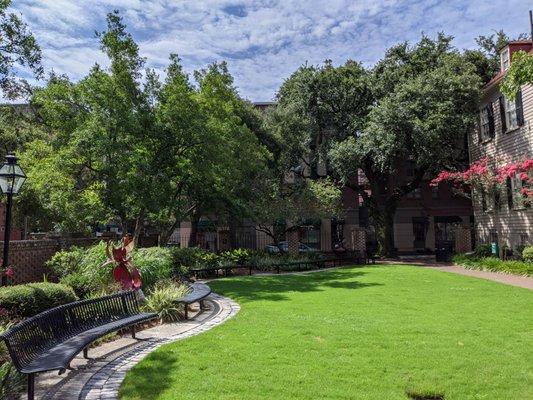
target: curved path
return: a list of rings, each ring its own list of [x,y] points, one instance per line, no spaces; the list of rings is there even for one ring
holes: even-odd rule
[[[72,362],[73,369],[63,376],[52,373],[38,374],[37,379],[37,392],[36,398],[48,400],[70,399],[87,400],[109,400],[118,398],[118,391],[127,371],[139,362],[148,354],[164,344],[187,338],[208,330],[232,317],[240,310],[240,306],[231,299],[213,293],[205,300],[210,309],[188,320],[174,323],[161,325],[137,332],[137,340],[124,337],[89,350],[90,360],[86,360],[79,356]]]

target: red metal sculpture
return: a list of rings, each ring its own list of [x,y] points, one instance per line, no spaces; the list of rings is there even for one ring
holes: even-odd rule
[[[107,260],[102,266],[108,265],[114,263],[115,267],[113,270],[113,275],[116,282],[120,283],[123,290],[140,289],[142,285],[141,275],[139,270],[132,265],[132,253],[134,246],[134,242],[127,236],[125,236],[120,243],[119,247],[115,247],[112,242],[113,241],[108,242],[106,249]]]

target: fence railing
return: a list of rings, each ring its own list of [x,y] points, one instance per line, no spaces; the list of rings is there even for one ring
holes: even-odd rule
[[[210,274],[214,274],[218,276],[220,271],[224,276],[228,276],[230,271],[240,269],[248,270],[248,275],[252,275],[254,271],[259,271],[263,272],[270,271],[275,271],[278,275],[283,271],[301,271],[310,270],[314,268],[301,268],[304,266],[310,266],[315,267],[314,269],[321,269],[332,268],[351,263],[355,263],[359,264],[366,263],[366,259],[361,256],[360,252],[353,252],[350,256],[346,257],[326,259],[316,260],[306,260],[276,263],[261,266],[250,264],[237,264],[231,265],[194,268],[189,269],[189,274],[193,276],[197,279],[201,276],[209,276]]]

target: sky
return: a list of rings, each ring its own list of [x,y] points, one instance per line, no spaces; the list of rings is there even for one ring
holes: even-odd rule
[[[403,41],[416,42],[422,33],[433,36],[442,31],[455,37],[454,45],[459,48],[474,48],[476,36],[490,34],[495,30],[502,29],[512,37],[524,32],[530,33],[528,10],[533,4],[530,0],[312,0],[303,1],[283,0],[20,0],[13,0],[12,10],[20,12],[35,36],[43,51],[43,64],[46,70],[68,75],[73,80],[83,78],[95,62],[107,66],[107,60],[101,52],[94,32],[104,30],[106,14],[116,9],[120,11],[128,30],[140,46],[141,55],[147,59],[147,66],[156,69],[162,76],[170,53],[176,53],[181,57],[185,70],[190,73],[215,61],[226,60],[241,96],[253,101],[272,101],[280,85],[303,63],[318,64],[329,58],[337,66],[350,58],[370,67],[381,58],[388,47]]]

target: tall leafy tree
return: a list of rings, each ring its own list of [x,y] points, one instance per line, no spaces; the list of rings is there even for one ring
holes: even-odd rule
[[[306,149],[302,154],[311,169],[321,163],[325,164],[328,175],[352,188],[362,197],[374,220],[381,249],[384,254],[391,254],[394,248],[393,221],[399,201],[408,193],[418,187],[427,174],[438,171],[440,166],[452,164],[464,158],[464,135],[473,127],[481,82],[474,65],[451,46],[451,38],[441,34],[434,40],[424,36],[415,46],[402,43],[389,49],[384,57],[371,71],[367,71],[355,62],[336,68],[327,63],[321,68],[302,67],[280,88],[279,114],[287,113],[290,117],[280,119],[276,127],[301,124],[308,132]],[[403,180],[397,179],[407,161],[413,164],[414,177]],[[360,169],[369,181],[370,190],[356,180]],[[326,157],[319,159],[324,152]],[[294,136],[306,134],[299,132]]]
[[[0,0],[0,87],[4,96],[10,99],[14,99],[20,96],[27,87],[26,83],[16,77],[15,66],[27,67],[38,78],[42,77],[43,71],[41,64],[41,51],[32,33],[28,30],[27,26],[17,14],[8,11],[11,4],[11,0]]]

